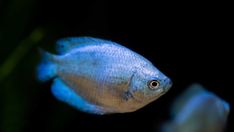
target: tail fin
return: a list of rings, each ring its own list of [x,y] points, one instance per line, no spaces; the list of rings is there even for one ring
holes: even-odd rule
[[[48,81],[50,79],[54,78],[56,74],[56,64],[53,63],[53,56],[55,56],[41,49],[39,49],[39,51],[42,57],[42,59],[37,68],[36,75],[37,73],[37,79],[42,82]]]

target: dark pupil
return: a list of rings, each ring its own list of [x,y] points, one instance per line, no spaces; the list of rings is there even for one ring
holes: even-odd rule
[[[159,84],[155,81],[154,81],[150,84],[154,87],[155,87]]]

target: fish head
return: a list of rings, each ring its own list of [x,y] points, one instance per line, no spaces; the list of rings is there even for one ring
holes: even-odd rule
[[[147,104],[155,100],[165,93],[171,88],[172,84],[172,82],[170,78],[169,78],[160,71],[155,67],[151,64],[146,64],[148,65],[141,66],[141,68],[138,68],[132,79],[132,83],[130,87],[131,90],[135,99],[136,99]]]

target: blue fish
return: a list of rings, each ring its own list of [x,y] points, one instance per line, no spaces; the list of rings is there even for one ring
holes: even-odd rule
[[[41,50],[43,58],[37,69],[37,78],[42,82],[53,79],[53,82],[51,90],[53,94],[57,99],[70,105],[81,111],[94,114],[101,114],[122,113],[135,111],[155,100],[167,92],[172,85],[171,80],[161,72],[149,61],[140,55],[121,45],[111,41],[90,37],[69,37],[57,41],[56,49],[58,53],[58,56]]]
[[[225,127],[230,109],[229,104],[225,101],[213,93],[206,90],[199,84],[193,84],[180,96],[177,98],[172,106],[171,113],[173,117],[172,121],[165,123],[162,128],[162,132],[223,132],[225,129]]]

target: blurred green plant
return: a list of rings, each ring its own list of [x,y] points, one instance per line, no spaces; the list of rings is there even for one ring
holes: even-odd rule
[[[38,44],[40,40],[42,40],[45,34],[42,28],[36,28],[30,35],[21,42],[19,43],[18,47],[16,47],[14,51],[8,56],[6,60],[0,67],[0,81],[1,83],[4,79],[5,78],[11,74],[11,73],[20,61],[25,55],[34,45]]]
[[[19,78],[16,76],[20,72],[16,70],[26,58],[26,55],[32,51],[33,47],[39,43],[44,38],[45,34],[43,29],[33,25],[33,20],[36,10],[37,0],[32,1],[30,0],[5,0],[1,1],[0,12],[0,59],[2,60],[0,63],[0,102],[1,106],[0,113],[0,131],[7,132],[19,132],[24,131],[24,127],[27,119],[26,120],[27,107],[29,103],[28,98],[28,94],[24,92],[28,84],[23,85],[23,78]]]
[[[20,64],[26,57],[27,54],[32,50],[35,45],[39,44],[44,37],[45,35],[45,31],[41,28],[37,28],[32,31],[29,36],[22,40],[18,45],[12,52],[5,60],[0,67],[0,84],[4,85],[0,88],[1,92],[1,100],[3,104],[1,109],[0,114],[2,114],[0,122],[0,131],[8,132],[12,132],[21,131],[26,122],[25,119],[27,108],[26,106],[28,105],[29,101],[27,101],[27,94],[23,92],[25,88],[24,87],[30,84],[25,84],[25,86],[23,86],[20,82],[24,80],[23,78],[16,78],[9,75],[12,75],[14,71],[15,72],[17,73],[16,69]]]

